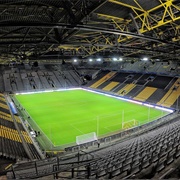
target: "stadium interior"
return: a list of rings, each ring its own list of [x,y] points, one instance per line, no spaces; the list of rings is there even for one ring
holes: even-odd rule
[[[15,0],[0,0],[0,7],[0,179],[105,179],[180,179],[180,97],[180,1],[176,0]],[[23,93],[43,92],[71,88],[84,88],[108,95],[124,98],[132,102],[140,103],[155,107],[168,109],[171,113],[150,123],[124,130],[110,136],[101,137],[97,140],[66,147],[62,150],[45,151],[40,145],[32,128],[27,126],[20,113],[21,109],[18,108],[11,97],[12,94]]]

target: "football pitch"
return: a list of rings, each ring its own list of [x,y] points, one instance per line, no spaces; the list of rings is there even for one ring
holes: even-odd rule
[[[54,146],[60,146],[65,145],[72,144],[76,142],[76,137],[87,133],[96,132],[98,137],[109,135],[132,127],[144,124],[166,115],[168,112],[153,108],[137,104],[132,103],[114,98],[80,89],[74,90],[69,90],[49,92],[44,93],[24,94],[20,94],[15,96],[18,101],[25,110],[30,116],[30,119],[27,121],[33,121],[39,129],[41,133],[49,139]]]

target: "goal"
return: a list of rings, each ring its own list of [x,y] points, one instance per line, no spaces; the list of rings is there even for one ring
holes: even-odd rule
[[[76,136],[76,144],[79,145],[90,142],[95,141],[97,141],[97,137],[95,132],[92,132],[90,133],[78,136]]]
[[[123,122],[122,123],[122,129],[129,129],[135,127],[139,125],[139,121],[134,119],[129,121]]]

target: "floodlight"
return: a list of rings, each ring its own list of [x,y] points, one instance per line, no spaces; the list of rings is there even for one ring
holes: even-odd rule
[[[114,56],[113,61],[117,61],[117,58],[115,57]]]
[[[97,58],[97,61],[101,61],[101,58]]]
[[[90,59],[89,58],[89,62],[92,62],[94,60]]]
[[[141,60],[146,61],[148,61],[148,59],[149,58],[145,57]]]
[[[77,62],[77,59],[72,60],[75,62]]]

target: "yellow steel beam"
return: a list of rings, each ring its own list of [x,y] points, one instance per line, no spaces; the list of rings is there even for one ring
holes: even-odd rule
[[[112,41],[111,43],[109,39],[102,34],[102,36],[105,40],[105,44],[113,45]]]
[[[177,17],[173,14],[173,10],[172,9],[179,11],[180,11],[180,7],[177,7],[179,6],[173,4],[173,0],[168,0],[165,2],[164,3],[160,0],[161,4],[151,9],[140,14],[137,11],[134,7],[127,6],[129,7],[133,10],[136,15],[135,19],[141,21],[141,26],[139,32],[143,34],[145,32],[153,30],[157,28],[173,22],[180,20],[180,16],[177,16]],[[163,7],[163,12],[161,16],[162,17],[158,16],[152,15],[154,11],[155,11],[161,8],[162,9]],[[123,42],[130,38],[132,37],[125,38],[121,38],[123,37],[119,36],[118,43]],[[111,20],[113,21],[117,28],[121,30],[122,31],[121,25],[118,24],[115,19]],[[135,1],[137,5],[139,3],[135,0],[134,0],[134,3]],[[119,3],[122,5],[124,5],[124,3]],[[140,9],[141,8],[142,9],[140,5],[138,5]],[[170,17],[167,19],[165,18]]]
[[[99,17],[102,17],[104,19],[108,19],[109,20],[113,19],[117,21],[117,22],[121,21],[119,22],[127,22],[127,23],[131,21],[132,20],[126,20],[123,18],[118,17],[104,14],[100,13],[97,13],[98,18]]]
[[[180,7],[177,6],[173,4],[173,0],[169,0],[163,3],[161,0],[159,0],[161,4],[141,14],[137,14],[139,13],[134,9],[132,9],[137,16],[135,17],[136,21],[137,19],[141,21],[142,23],[142,27],[141,25],[140,31],[141,33],[145,33],[146,32],[154,29],[164,25],[168,24],[172,22],[174,22],[180,19],[180,17],[176,17],[173,13],[173,9],[179,11],[180,9]],[[162,8],[164,9],[163,13],[161,17],[159,15],[159,19],[155,19],[155,15],[154,17],[151,13],[161,8],[162,10]],[[170,19],[165,19],[168,17]]]
[[[138,0],[133,0],[137,5],[137,7],[115,0],[109,0],[109,2],[118,4],[119,5],[127,7],[132,9],[135,14],[136,14],[135,19],[141,22],[140,33],[144,33],[148,31],[150,31],[165,25],[171,23],[171,24],[178,20],[180,20],[180,16],[177,16],[177,17],[173,14],[174,10],[179,11],[180,11],[180,7],[176,5],[173,4],[173,0],[166,0],[166,2],[162,2],[162,0],[159,0],[160,3],[161,4],[147,11],[145,11],[137,1]],[[122,18],[117,17],[103,14],[98,14],[98,16],[107,19],[111,19],[111,21],[115,24],[117,29],[128,32],[128,24],[132,22],[132,20],[126,20],[126,21]],[[107,47],[95,47],[95,46],[89,49],[88,50],[89,54],[93,54],[100,51],[105,49]],[[125,37],[120,35],[118,38],[118,42],[120,43],[132,38],[133,37]],[[113,43],[111,43],[109,39],[108,40],[105,36],[103,37],[105,40],[105,44],[113,45]],[[153,13],[159,9],[162,11],[162,15],[157,15]],[[172,41],[179,41],[179,37],[175,38],[173,38]],[[96,41],[97,43],[99,38],[97,38]],[[142,12],[140,15],[138,11]],[[162,34],[157,34],[160,35]],[[87,50],[85,47],[84,48]]]
[[[145,11],[142,7],[137,1],[138,0],[134,0],[135,4],[136,3],[141,10],[142,8],[142,12],[143,10],[145,13]]]
[[[109,0],[109,2],[115,3],[132,9],[136,15],[135,19],[138,20],[139,20],[143,23],[140,29],[141,34],[154,29],[172,22],[176,21],[180,19],[180,17],[175,17],[173,13],[172,8],[175,9],[177,9],[177,11],[180,11],[180,7],[177,7],[179,6],[173,4],[173,1],[175,0],[168,0],[165,2],[161,2],[163,1],[159,0],[161,4],[147,11],[144,10],[136,0],[133,1],[138,5],[139,8],[138,8],[134,6],[114,0]],[[164,7],[164,11],[162,16],[157,16],[161,19],[157,20],[155,16],[157,15],[151,15],[151,13],[159,9]],[[102,17],[108,18],[113,20],[113,22],[117,21],[116,25],[118,24],[117,19],[122,20],[117,17],[116,17],[103,14],[98,14]],[[172,19],[166,20],[165,20],[166,16],[168,16]],[[139,14],[139,12],[137,12],[137,10],[142,12],[144,13]],[[118,27],[121,31],[120,25]],[[151,22],[155,23],[154,26]],[[126,22],[131,22],[131,20],[130,20]]]

